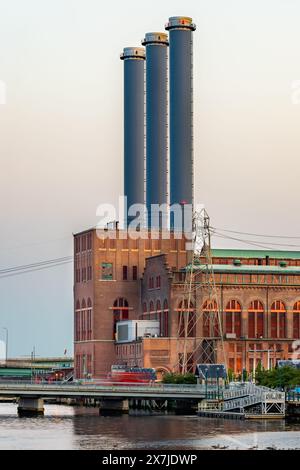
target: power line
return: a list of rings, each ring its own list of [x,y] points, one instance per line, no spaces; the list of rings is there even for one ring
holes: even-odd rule
[[[62,263],[74,261],[72,256],[66,256],[64,257],[57,258],[46,260],[41,261],[34,263],[21,265],[8,268],[1,269],[0,272],[0,276],[6,274],[12,274],[20,272],[24,272],[26,270],[33,270],[40,267],[49,267]]]
[[[276,238],[295,239],[300,239],[300,236],[295,236],[277,235],[258,234],[253,233],[237,231],[220,228],[215,227],[211,227],[213,231],[214,230],[218,230],[226,232],[238,234],[242,235],[246,235],[258,237],[271,238]]]
[[[281,243],[272,242],[257,240],[250,240],[239,238],[231,237],[228,235],[222,234],[221,232],[213,231],[211,232],[220,235],[218,236],[223,236],[224,238],[228,238],[239,241],[242,241],[246,243],[255,244],[255,243],[258,244],[263,243],[264,245],[277,246],[282,246],[292,248],[300,248],[300,245],[295,244],[291,244]]]
[[[250,241],[244,240],[237,238],[219,234],[212,232],[212,236],[216,237],[238,241],[242,243],[249,244],[257,247],[262,248],[266,250],[273,251],[271,247],[270,246],[266,246]]]
[[[30,273],[46,269],[48,269],[53,267],[62,266],[70,263],[74,260],[70,260],[66,261],[57,263],[49,264],[51,265],[38,266],[35,268],[33,268],[21,271],[21,270],[16,272],[12,272],[4,274],[0,274],[0,279],[10,277],[28,273]]]

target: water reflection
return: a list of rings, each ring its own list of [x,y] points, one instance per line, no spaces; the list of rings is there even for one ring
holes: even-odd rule
[[[45,405],[45,417],[29,418],[18,418],[15,404],[2,404],[0,406],[0,449],[152,449],[170,449],[239,448],[265,448],[269,447],[284,448],[298,448],[300,440],[300,421],[269,420],[251,421],[213,419],[194,416],[176,416],[172,415],[150,416],[99,416],[98,409],[55,405]]]

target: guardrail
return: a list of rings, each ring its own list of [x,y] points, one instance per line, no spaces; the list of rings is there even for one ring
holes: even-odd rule
[[[286,401],[295,402],[300,402],[300,393],[298,392],[287,392],[286,395]]]
[[[24,383],[24,381],[20,381],[18,382],[5,382],[0,383],[0,394],[14,393],[19,394],[22,392],[46,392],[44,394],[57,392],[59,394],[65,393],[66,394],[83,393],[85,394],[98,392],[127,393],[133,392],[134,393],[139,392],[162,395],[169,394],[178,394],[188,396],[192,395],[201,396],[218,395],[217,387],[205,387],[205,385],[173,384],[137,384],[129,383],[99,384],[84,384],[72,383],[52,382],[51,384],[43,383]],[[222,392],[219,389],[219,394]]]

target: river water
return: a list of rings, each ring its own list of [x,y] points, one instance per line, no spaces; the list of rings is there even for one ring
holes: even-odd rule
[[[270,447],[280,449],[300,449],[300,421],[269,420],[245,421],[241,420],[215,419],[192,416],[161,415],[157,416],[99,416],[97,408],[88,408],[57,405],[45,405],[45,416],[33,418],[18,418],[16,404],[8,403],[0,403],[0,449],[124,449],[190,450],[195,449],[216,449],[220,448],[233,449],[265,449]]]

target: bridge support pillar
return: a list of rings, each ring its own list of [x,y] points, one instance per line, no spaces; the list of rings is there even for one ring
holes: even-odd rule
[[[129,404],[127,398],[126,400],[114,399],[101,399],[100,402],[99,414],[113,414],[128,413],[129,408]]]
[[[44,403],[43,399],[39,398],[29,397],[20,397],[19,401],[18,402],[18,415],[21,416],[30,416],[43,415],[44,413]]]

